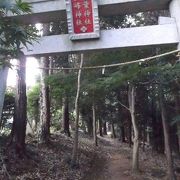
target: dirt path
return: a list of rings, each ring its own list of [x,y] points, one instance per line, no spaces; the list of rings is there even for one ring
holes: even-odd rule
[[[106,166],[106,170],[101,173],[103,174],[100,174],[97,180],[128,180],[132,180],[132,179],[129,174],[130,173],[129,164],[130,163],[128,159],[118,153],[113,153],[108,161]]]
[[[109,178],[112,180],[129,180],[131,179],[129,175],[130,170],[129,167],[129,160],[122,156],[122,155],[115,153],[117,154],[113,154],[108,164],[108,170]]]
[[[136,174],[132,174],[131,167],[132,160],[131,159],[132,151],[127,145],[123,144],[120,143],[117,139],[115,140],[105,137],[103,138],[99,137],[99,149],[100,154],[98,154],[94,161],[93,166],[89,174],[87,174],[85,178],[81,179],[84,180],[166,180],[166,174],[167,168],[165,164],[166,164],[166,160],[165,156],[158,154],[154,154],[153,155],[151,151],[145,151],[147,152],[140,151],[140,173]],[[176,160],[176,169],[180,168],[180,161]],[[179,174],[177,170],[177,179],[180,179],[180,172]]]
[[[133,180],[132,176],[130,174],[130,161],[128,157],[123,153],[119,151],[119,148],[114,141],[109,141],[110,144],[114,146],[113,147],[112,149],[107,149],[108,153],[108,158],[106,159],[102,159],[98,158],[96,159],[92,169],[91,174],[88,174],[86,178],[83,180]]]

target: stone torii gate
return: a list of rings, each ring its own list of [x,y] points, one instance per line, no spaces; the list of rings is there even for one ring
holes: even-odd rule
[[[96,17],[98,12],[101,17],[106,16],[135,13],[140,12],[156,10],[170,10],[171,17],[160,17],[158,25],[130,28],[111,30],[107,30],[99,31],[99,35],[92,35],[92,39],[85,40],[87,37],[83,40],[80,37],[81,41],[73,40],[72,35],[76,35],[75,30],[75,26],[74,21],[78,19],[73,19],[74,14],[68,15],[68,8],[71,8],[73,3],[80,0],[24,0],[30,3],[32,7],[32,14],[26,14],[18,16],[12,18],[17,18],[22,22],[27,24],[30,23],[45,23],[60,20],[65,20],[67,19],[69,27],[69,32],[72,34],[46,36],[42,37],[38,43],[35,43],[27,48],[31,51],[24,50],[25,56],[41,56],[65,53],[79,52],[83,52],[112,49],[125,48],[135,48],[152,46],[173,45],[177,45],[180,50],[180,0],[86,0],[92,3],[91,11],[94,12],[96,11],[95,15]],[[2,77],[6,76],[6,72],[4,70],[0,69],[1,74],[0,79],[0,118],[1,114],[3,105],[6,81],[1,81]],[[97,16],[95,21],[95,17],[92,17],[93,23],[97,24]],[[71,3],[69,7],[69,3]]]
[[[39,56],[57,54],[61,53],[80,52],[84,52],[97,50],[101,50],[123,48],[131,48],[152,46],[157,45],[161,45],[178,44],[180,35],[180,4],[179,0],[113,0],[96,0],[100,16],[102,17],[107,16],[134,13],[152,10],[160,10],[169,9],[171,14],[171,18],[160,17],[158,25],[130,28],[111,30],[106,30],[100,31],[100,38],[96,39],[80,41],[75,42],[70,40],[68,34],[64,35],[60,35],[48,36],[42,37],[39,43],[34,43],[33,46],[29,46],[30,51],[24,51],[27,56],[32,56],[37,55]],[[66,2],[71,0],[25,0],[31,3],[33,12],[33,14],[25,15],[18,17],[21,21],[26,23],[47,22],[61,20],[66,20],[67,16],[66,9]]]

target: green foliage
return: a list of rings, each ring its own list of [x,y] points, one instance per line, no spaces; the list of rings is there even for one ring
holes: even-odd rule
[[[5,16],[9,11],[13,13],[14,14],[29,13],[31,12],[31,8],[30,4],[26,3],[28,2],[24,2],[21,0],[16,0],[14,5],[10,0],[0,0],[0,11],[2,16]]]
[[[175,124],[180,122],[180,115],[175,116],[172,120],[171,125],[173,126]]]
[[[11,1],[5,0],[0,0],[0,55],[0,60],[1,64],[7,64],[7,60],[13,58],[17,58],[19,54],[21,49],[21,45],[27,47],[27,44],[32,44],[32,40],[33,41],[38,39],[37,30],[34,26],[30,25],[24,26],[26,25],[22,25],[16,20],[11,18],[7,18],[7,13],[11,12],[12,13],[14,14],[29,13],[31,12],[31,7],[28,3],[24,2],[21,0],[17,0],[15,4],[14,5]]]
[[[59,73],[52,75],[46,78],[48,79],[46,79],[47,83],[51,86],[51,93],[52,97],[54,97],[56,99],[60,100],[63,96],[68,95],[69,97],[74,95],[75,93],[76,81],[77,77],[72,73],[64,74],[66,73],[60,72]]]
[[[62,111],[59,109],[54,109],[52,110],[51,119],[52,119],[51,122],[51,130],[53,131],[57,131],[61,129],[62,128],[61,125],[63,123],[60,123],[60,120],[62,116]]]
[[[21,0],[16,0],[16,3],[14,7],[15,11],[13,11],[13,13],[20,14],[22,13],[20,12],[27,13],[31,13],[31,7],[32,9],[31,5],[26,2],[24,2]]]
[[[41,86],[37,85],[35,86],[30,90],[28,91],[27,98],[28,103],[27,104],[28,115],[31,120],[39,121],[39,105],[40,91],[40,87]]]
[[[3,108],[2,117],[0,123],[1,121],[0,125],[1,123],[0,127],[4,127],[8,120],[9,120],[13,117],[14,113],[15,99],[15,94],[13,92],[7,91],[5,95],[4,104]]]
[[[142,122],[147,120],[147,114],[154,110],[154,109],[151,109],[151,103],[155,102],[155,110],[160,117],[160,110],[158,104],[158,96],[159,94],[158,85],[162,80],[163,84],[163,90],[166,95],[167,102],[171,102],[173,94],[172,95],[173,87],[171,83],[175,81],[179,81],[180,77],[180,64],[176,62],[176,58],[173,55],[147,62],[133,64],[110,68],[105,68],[105,74],[102,74],[102,69],[93,70],[89,70],[83,73],[82,81],[81,96],[81,102],[80,107],[83,114],[84,120],[87,121],[89,116],[91,116],[92,112],[91,107],[92,101],[96,101],[97,114],[97,118],[102,120],[111,122],[112,121],[119,124],[122,124],[124,118],[119,115],[123,113],[125,114],[128,111],[118,103],[122,103],[128,107],[128,103],[127,94],[128,86],[133,83],[137,90],[137,98],[141,98],[136,100],[138,104],[136,104],[137,112],[137,117],[138,121]],[[94,54],[85,61],[86,65],[91,66],[118,63],[123,62],[130,61],[143,58],[154,55],[151,53],[156,52],[156,49],[152,49],[148,50],[144,49],[145,50],[138,50],[134,51],[128,50],[98,53]],[[170,48],[161,50],[157,53],[160,53],[166,51]],[[123,110],[123,112],[119,113],[120,106]],[[123,94],[120,92],[126,92]]]

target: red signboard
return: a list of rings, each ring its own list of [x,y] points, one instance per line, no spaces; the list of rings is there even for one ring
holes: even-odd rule
[[[74,41],[78,40],[89,39],[96,39],[100,37],[100,29],[99,22],[98,7],[97,0],[65,0],[66,4],[67,19],[69,36],[70,40]]]
[[[94,32],[94,28],[93,13],[93,0],[71,0],[72,8],[73,21],[74,31],[75,34],[86,33],[90,33]]]

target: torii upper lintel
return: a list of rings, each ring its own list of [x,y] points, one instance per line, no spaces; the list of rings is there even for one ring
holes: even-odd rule
[[[98,9],[101,16],[112,15],[124,13],[140,12],[143,11],[151,10],[168,9],[169,6],[171,16],[175,19],[174,23],[154,26],[143,27],[133,28],[129,28],[121,30],[107,31],[101,31],[102,37],[98,40],[94,40],[78,42],[71,42],[68,38],[69,35],[63,35],[47,37],[43,37],[40,41],[40,46],[36,42],[33,47],[29,47],[33,51],[25,51],[26,55],[34,55],[53,54],[61,53],[66,52],[68,53],[73,52],[81,52],[95,50],[113,49],[120,48],[133,48],[145,46],[173,44],[178,44],[180,41],[180,0],[97,0]],[[21,18],[25,21],[27,16],[30,22],[33,18],[37,19],[43,16],[48,19],[51,15],[60,13],[59,16],[54,17],[58,19],[67,15],[62,16],[60,15],[66,14],[66,9],[65,0],[25,0],[32,3],[33,10],[34,14],[30,15],[25,15],[17,18]],[[44,16],[46,14],[47,16]]]
[[[171,0],[97,0],[98,7],[100,16],[108,16],[124,14],[128,14],[147,11],[161,10],[168,9],[169,5],[169,4]],[[33,14],[27,14],[22,16],[18,16],[18,19],[22,22],[27,24],[28,23],[46,22],[64,20],[66,19],[66,7],[65,0],[24,0],[30,3],[32,7]]]

